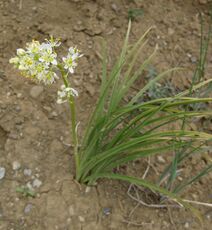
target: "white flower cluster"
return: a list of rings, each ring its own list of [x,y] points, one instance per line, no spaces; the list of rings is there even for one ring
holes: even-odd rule
[[[58,77],[56,73],[55,72],[55,68],[57,65],[57,55],[55,51],[54,52],[54,48],[60,45],[59,41],[52,38],[50,40],[46,40],[46,43],[44,43],[40,44],[39,41],[32,41],[31,43],[27,43],[26,50],[22,49],[17,49],[17,56],[13,58],[10,59],[10,63],[14,64],[22,73],[25,77],[28,77],[43,83],[46,84],[52,84]]]
[[[68,99],[72,96],[76,97],[78,96],[78,92],[74,89],[70,87],[65,87],[67,86],[63,85],[62,84],[61,89],[62,90],[58,91],[58,96],[57,103],[60,104],[61,104],[67,101],[67,99]]]
[[[82,55],[79,50],[75,47],[71,47],[69,48],[67,56],[62,58],[61,62],[57,60],[57,54],[54,49],[62,44],[58,40],[51,37],[49,41],[46,38],[46,42],[42,43],[38,41],[32,41],[31,43],[27,43],[26,49],[17,49],[17,55],[10,59],[10,63],[14,64],[16,68],[17,68],[21,71],[23,76],[24,76],[45,84],[53,84],[58,77],[56,71],[61,71],[63,78],[67,78],[69,73],[73,74],[75,69],[77,65],[77,61]],[[68,86],[62,85],[60,91],[58,91],[58,98],[57,102],[60,103],[66,102],[69,97],[74,96],[78,96],[78,92],[74,89]],[[69,84],[67,80],[67,84]]]

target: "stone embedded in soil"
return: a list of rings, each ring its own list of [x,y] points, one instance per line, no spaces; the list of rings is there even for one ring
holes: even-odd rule
[[[21,168],[21,164],[17,161],[14,161],[12,164],[12,169],[16,171],[17,170],[19,170]]]
[[[104,208],[103,209],[104,216],[105,215],[107,216],[111,214],[111,208],[106,208],[108,207]]]
[[[112,3],[111,6],[112,10],[117,13],[119,10],[119,9],[115,3]]]
[[[17,98],[22,98],[22,93],[18,93],[17,96]]]
[[[34,188],[38,188],[42,185],[42,181],[41,181],[38,179],[34,179],[32,183],[32,185]]]
[[[33,205],[29,203],[29,204],[26,205],[24,209],[24,213],[27,214],[30,212],[33,207]]]
[[[168,33],[169,35],[173,35],[175,31],[174,30],[173,28],[168,28]]]
[[[86,83],[85,86],[87,92],[92,96],[94,96],[95,92],[95,90],[94,86],[93,86],[90,84]]]
[[[196,63],[197,62],[197,58],[193,56],[190,58],[190,59],[192,63]]]
[[[26,169],[28,168],[24,169],[24,172],[23,172],[25,176],[31,176],[32,172],[32,170],[30,169]]]
[[[165,159],[161,156],[157,156],[157,161],[162,164],[166,163]]]
[[[4,167],[0,167],[0,180],[4,178],[6,171]]]
[[[81,216],[78,216],[79,221],[81,222],[85,222],[85,218]]]
[[[69,208],[69,214],[70,216],[74,216],[75,214],[73,205],[72,204]]]
[[[43,91],[45,89],[41,86],[33,86],[30,91],[30,96],[33,98],[38,98]]]
[[[187,230],[189,227],[189,223],[187,221],[184,226]]]

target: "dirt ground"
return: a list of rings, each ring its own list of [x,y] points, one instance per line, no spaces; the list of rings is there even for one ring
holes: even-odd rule
[[[81,59],[76,73],[73,79],[73,83],[78,90],[80,95],[78,101],[78,118],[81,122],[81,131],[97,98],[101,72],[101,42],[102,36],[108,43],[110,65],[118,54],[127,28],[128,18],[128,10],[133,9],[142,9],[144,13],[133,20],[131,36],[132,42],[141,36],[151,25],[155,27],[149,38],[147,50],[152,50],[157,43],[160,48],[153,64],[159,71],[175,66],[183,66],[189,69],[185,76],[176,76],[171,80],[176,87],[181,88],[188,86],[189,80],[198,58],[200,35],[200,26],[198,16],[200,10],[208,20],[210,0],[81,0],[0,0],[0,148],[0,167],[5,169],[5,175],[0,181],[0,230],[106,230],[143,229],[147,230],[176,229],[209,230],[212,223],[212,209],[206,208],[200,208],[203,215],[203,226],[198,222],[190,212],[183,209],[159,209],[145,207],[141,205],[134,210],[137,204],[127,194],[128,184],[106,180],[99,181],[98,185],[89,189],[74,182],[74,175],[73,160],[71,154],[69,131],[69,118],[66,105],[56,105],[56,93],[61,81],[50,87],[39,86],[21,77],[18,71],[14,70],[8,61],[14,55],[17,48],[24,47],[25,43],[34,39],[43,40],[50,35],[61,38],[63,45],[63,54],[68,46],[77,45],[85,55]],[[212,203],[212,175],[208,175],[190,188],[183,194],[184,198]],[[33,187],[36,193],[36,197],[26,197],[15,190],[26,185]],[[135,169],[138,176],[142,176],[145,170],[146,165],[137,162]],[[212,56],[209,54],[206,75],[209,79],[212,68]],[[197,162],[193,160],[189,166],[191,170],[198,170]],[[156,160],[153,164],[157,170],[164,162]]]

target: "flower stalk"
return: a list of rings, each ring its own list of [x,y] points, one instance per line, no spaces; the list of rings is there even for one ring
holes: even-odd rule
[[[76,115],[75,100],[73,95],[70,95],[69,97],[69,101],[68,101],[71,114],[71,131],[72,137],[74,148],[74,155],[76,171],[76,177],[77,177],[79,169],[79,163],[78,147],[78,143],[77,128]],[[61,71],[62,76],[64,83],[67,89],[69,87],[69,83],[67,79],[67,74],[65,74],[65,71]]]
[[[76,170],[76,178],[79,170],[80,161],[78,153],[78,148],[77,125],[76,118],[75,97],[79,96],[76,89],[70,87],[71,85],[69,78],[69,75],[74,73],[75,69],[77,66],[77,61],[82,55],[76,47],[71,47],[68,49],[68,53],[66,57],[59,58],[55,49],[61,45],[58,39],[51,38],[42,43],[33,40],[31,43],[26,43],[26,49],[17,49],[17,55],[10,59],[10,63],[20,70],[22,75],[33,80],[37,82],[46,84],[47,85],[52,84],[59,79],[58,72],[59,71],[64,84],[62,85],[60,90],[58,90],[58,94],[57,103],[61,104],[68,101],[70,109],[71,117],[71,130],[72,142],[74,146],[74,155]]]

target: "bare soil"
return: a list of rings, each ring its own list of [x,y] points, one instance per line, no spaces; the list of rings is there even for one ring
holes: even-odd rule
[[[127,229],[166,230],[176,229],[209,230],[212,223],[212,209],[198,207],[204,216],[202,226],[191,212],[183,209],[160,209],[145,207],[141,205],[132,213],[137,204],[127,194],[128,184],[107,180],[100,181],[96,186],[89,189],[76,183],[74,179],[74,168],[69,132],[69,117],[66,105],[56,105],[56,93],[61,81],[50,87],[39,86],[21,77],[19,73],[8,64],[9,57],[13,57],[17,48],[24,47],[25,43],[34,39],[43,40],[50,35],[61,38],[64,45],[62,53],[70,46],[77,45],[82,51],[84,55],[79,64],[77,72],[73,78],[73,83],[80,93],[78,101],[78,120],[81,121],[80,130],[81,133],[98,95],[101,72],[101,42],[103,37],[108,42],[109,58],[109,63],[112,64],[119,51],[126,32],[128,21],[128,9],[142,9],[144,14],[136,17],[132,24],[131,40],[135,41],[151,26],[155,27],[149,37],[147,52],[153,50],[155,45],[159,44],[159,50],[153,64],[158,71],[164,70],[174,66],[183,66],[189,69],[184,75],[174,75],[171,81],[179,89],[185,88],[190,84],[189,77],[191,77],[198,58],[200,38],[200,25],[198,15],[200,10],[208,21],[210,0],[151,0],[145,1],[133,0],[5,0],[0,0],[0,152],[0,167],[4,167],[6,171],[5,177],[0,180],[0,230],[7,230],[104,230],[108,229],[121,230]],[[186,191],[182,196],[188,199],[211,203],[212,199],[212,175],[211,173]],[[15,189],[28,185],[33,185],[36,193],[34,198],[18,193]],[[134,171],[138,176],[142,176],[147,164],[143,161],[130,168],[129,172]],[[200,161],[193,159],[185,170],[198,170],[203,161],[201,157]],[[163,162],[156,160],[152,162],[155,169],[150,176],[153,181]],[[210,48],[206,73],[207,78],[211,77],[212,63],[211,49]],[[206,130],[211,131],[211,126],[209,122]]]

